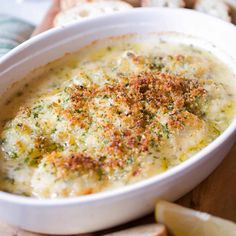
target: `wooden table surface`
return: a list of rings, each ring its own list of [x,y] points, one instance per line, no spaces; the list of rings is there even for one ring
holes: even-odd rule
[[[204,181],[198,186],[190,192],[177,201],[177,203],[188,207],[206,212],[236,222],[236,143],[228,155],[215,171]],[[85,234],[82,236],[95,236],[104,235],[105,233],[112,232],[123,229],[143,224],[150,223],[154,222],[154,216],[155,215],[151,214],[145,217],[118,227],[100,232],[89,234]],[[34,35],[44,31],[52,27],[52,21],[55,15],[59,10],[59,0],[55,0],[52,6],[49,10],[45,18],[40,26],[35,30]],[[0,236],[42,236],[39,234],[31,233],[8,225],[0,222]]]

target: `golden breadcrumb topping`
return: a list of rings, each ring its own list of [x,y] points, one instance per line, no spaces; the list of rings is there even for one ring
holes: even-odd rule
[[[131,43],[108,47],[94,53],[81,53],[81,57],[73,57],[56,66],[50,66],[42,76],[26,85],[16,96],[7,102],[4,108],[12,114],[7,120],[2,118],[0,172],[0,181],[2,190],[38,197],[60,197],[75,196],[97,192],[136,182],[162,172],[184,161],[216,138],[227,126],[235,113],[231,111],[235,100],[225,84],[217,80],[221,77],[221,69],[230,79],[231,73],[210,54],[186,45],[176,45],[160,42],[157,46]]]

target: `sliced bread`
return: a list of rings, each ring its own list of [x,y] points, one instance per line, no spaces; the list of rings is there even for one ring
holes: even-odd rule
[[[80,1],[80,3],[73,7],[66,10],[62,11],[55,17],[54,22],[54,26],[62,26],[76,22],[84,20],[84,19],[94,17],[111,13],[119,11],[123,11],[131,9],[132,7],[131,5],[125,2],[117,0],[102,0],[90,1],[82,0],[84,1]]]
[[[147,224],[149,225],[145,225],[132,228],[125,230],[119,231],[114,233],[103,235],[106,236],[167,236],[167,234],[165,226],[160,224]]]
[[[73,7],[81,2],[81,0],[61,0],[60,2],[61,10],[63,11]]]
[[[230,10],[230,14],[232,19],[231,18],[232,23],[236,24],[236,0],[224,0],[225,3],[229,6]]]
[[[205,13],[219,18],[226,21],[230,22],[231,20],[230,13],[230,9],[228,5],[225,1],[221,0],[197,0],[194,7],[197,10]]]
[[[174,8],[183,7],[185,6],[185,2],[182,0],[142,0],[141,3],[142,6],[145,7],[167,7]]]
[[[94,2],[97,0],[60,0],[60,4],[61,8],[62,11],[66,10],[75,6],[81,4],[88,2]],[[140,0],[124,0],[124,1],[129,3],[133,6],[140,6]]]

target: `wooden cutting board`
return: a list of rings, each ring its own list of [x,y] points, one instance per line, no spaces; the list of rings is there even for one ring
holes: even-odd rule
[[[177,203],[191,208],[199,210],[227,219],[231,220],[236,222],[236,143],[228,155],[220,165],[209,177],[193,190],[187,194],[177,201]],[[89,234],[83,234],[83,236],[95,236],[102,235],[106,233],[114,232],[119,230],[128,228],[143,224],[150,223],[154,222],[154,214],[149,215],[140,219],[118,227],[100,232]],[[41,25],[35,30],[34,35],[44,31],[52,27],[52,22],[54,17],[59,10],[59,0],[55,0],[51,8],[50,8]],[[0,221],[0,236],[41,236],[41,234],[30,233],[25,231],[6,224]]]

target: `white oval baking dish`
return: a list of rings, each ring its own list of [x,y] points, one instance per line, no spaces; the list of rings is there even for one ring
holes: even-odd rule
[[[141,182],[115,190],[76,198],[48,200],[42,200],[18,196],[0,191],[0,219],[9,223],[30,231],[50,234],[65,235],[95,231],[121,224],[144,215],[152,211],[157,198],[164,198],[170,200],[175,200],[192,189],[212,172],[219,164],[235,142],[236,132],[236,123],[235,119],[224,133],[208,146],[198,153],[192,158],[164,173]],[[107,37],[135,33],[162,32],[171,31],[189,34],[207,40],[225,52],[231,59],[233,65],[236,58],[236,28],[230,24],[209,16],[189,10],[171,9],[157,9],[136,9],[131,11],[89,20],[59,29],[54,29],[33,38],[16,48],[7,55],[0,59],[0,95],[4,92],[11,84],[20,79],[32,70],[62,56],[67,52],[73,52],[95,40]]]

